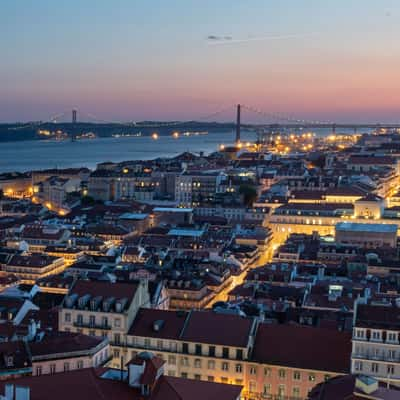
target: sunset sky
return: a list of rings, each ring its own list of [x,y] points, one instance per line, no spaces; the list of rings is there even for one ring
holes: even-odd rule
[[[400,122],[400,0],[128,0],[2,0],[0,7],[0,122],[44,119],[74,107],[107,120],[180,119],[195,119],[229,105],[239,102],[270,112],[279,112],[300,118],[342,121]],[[220,116],[224,120],[234,119],[233,112]]]

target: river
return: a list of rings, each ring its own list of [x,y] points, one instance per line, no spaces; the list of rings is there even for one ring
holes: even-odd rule
[[[170,136],[161,136],[156,140],[149,137],[138,137],[100,138],[74,141],[32,141],[6,142],[0,143],[0,172],[21,171],[26,171],[50,168],[86,167],[94,168],[97,163],[107,161],[118,162],[127,160],[152,159],[159,157],[171,157],[186,151],[198,153],[202,151],[207,154],[217,150],[220,144],[226,144],[233,143],[234,137],[234,132],[213,132],[206,135],[181,136],[177,139]],[[255,140],[255,133],[242,132],[242,141]]]

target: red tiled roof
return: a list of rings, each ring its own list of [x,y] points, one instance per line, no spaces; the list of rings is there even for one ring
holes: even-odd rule
[[[59,400],[85,400],[89,399],[116,400],[140,400],[139,392],[123,382],[112,380],[99,378],[93,368],[89,369],[82,369],[68,372],[49,375],[33,376],[25,377],[7,381],[0,381],[0,393],[4,393],[5,384],[9,383],[30,388],[30,400],[53,400],[55,396]]]
[[[242,386],[217,383],[204,381],[184,379],[173,377],[168,377],[164,376],[159,379],[159,383],[155,388],[149,400],[230,400],[235,400],[239,398],[242,390]]]
[[[302,326],[284,325],[260,324],[257,331],[253,354],[253,359],[257,362],[288,367],[333,372],[347,373],[350,367],[351,343],[351,334],[346,332],[342,332],[326,329]]]
[[[184,341],[213,344],[226,346],[239,347],[246,347],[248,343],[251,332],[254,322],[253,318],[245,318],[235,315],[220,314],[210,311],[192,311],[181,335],[180,339]]]
[[[151,309],[140,309],[128,333],[130,335],[145,337],[150,337],[168,339],[178,339],[181,332],[184,326],[188,313],[182,312],[171,311]],[[163,321],[158,332],[154,328],[154,323],[157,321]]]
[[[29,344],[32,356],[33,357],[38,357],[56,354],[83,351],[87,350],[88,351],[97,347],[100,343],[105,342],[104,338],[85,335],[77,333],[60,332],[52,336],[47,337],[40,342],[33,342]]]
[[[105,298],[114,297],[115,299],[119,299],[126,298],[130,301],[132,301],[138,287],[138,283],[131,283],[119,282],[115,283],[102,281],[78,280],[73,287],[70,294],[77,294],[80,296],[87,294],[91,295],[92,297],[101,296]]]

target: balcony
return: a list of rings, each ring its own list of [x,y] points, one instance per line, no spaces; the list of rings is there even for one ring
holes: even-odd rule
[[[79,321],[75,321],[73,324],[74,327],[91,329],[106,330],[111,330],[112,328],[112,326],[108,324],[94,324],[89,322]]]
[[[352,356],[351,354],[352,359],[368,360],[375,361],[382,361],[392,363],[400,363],[400,356],[390,357],[389,355],[385,354],[377,354],[379,355],[368,353],[352,353]]]

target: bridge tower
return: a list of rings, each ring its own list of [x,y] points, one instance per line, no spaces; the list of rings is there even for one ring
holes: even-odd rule
[[[236,138],[235,142],[236,144],[240,143],[241,139],[241,105],[239,104],[237,104],[236,119]]]
[[[72,111],[72,123],[75,124],[77,123],[77,111],[78,110],[74,109]]]

